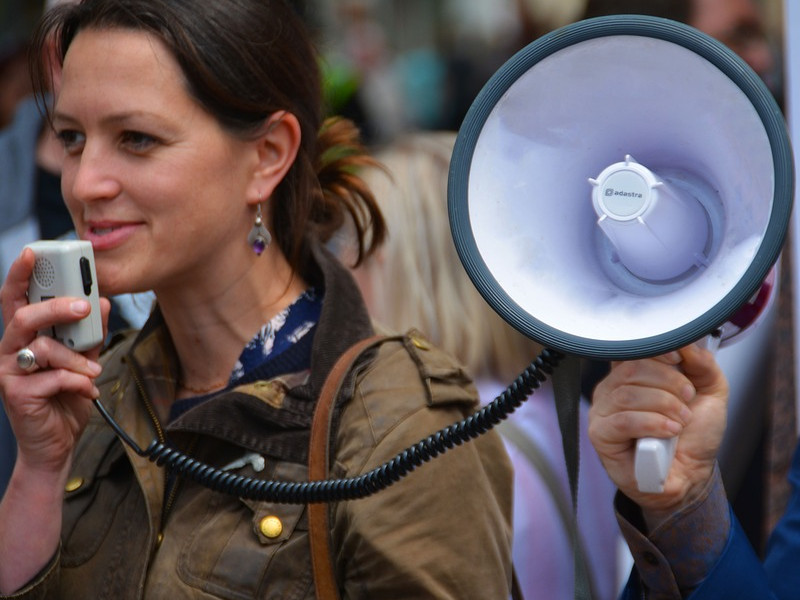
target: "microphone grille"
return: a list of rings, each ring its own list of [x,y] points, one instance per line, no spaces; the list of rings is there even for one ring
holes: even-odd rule
[[[52,287],[56,281],[56,270],[52,262],[45,258],[37,258],[34,263],[33,276],[39,286],[46,289]]]

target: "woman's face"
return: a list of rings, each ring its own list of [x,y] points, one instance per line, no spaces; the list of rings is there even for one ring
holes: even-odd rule
[[[253,174],[259,159],[254,143],[231,136],[187,94],[178,63],[160,41],[136,30],[88,30],[81,31],[73,41],[64,60],[62,81],[54,112],[54,126],[66,149],[62,175],[62,191],[80,237],[93,243],[101,291],[106,294],[148,290],[189,289],[203,281],[222,286],[250,261],[246,239],[254,214],[246,199],[254,197]]]

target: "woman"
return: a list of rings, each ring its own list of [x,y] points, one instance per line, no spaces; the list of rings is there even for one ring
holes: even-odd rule
[[[39,30],[36,43],[55,35],[63,68],[61,88],[49,116],[65,148],[62,188],[79,236],[92,242],[101,291],[104,295],[153,289],[158,306],[139,334],[115,341],[100,357],[98,349],[81,356],[35,332],[86,315],[84,303],[66,297],[28,306],[24,297],[34,258],[28,250],[14,263],[1,293],[6,328],[0,344],[0,391],[19,443],[18,459],[0,510],[0,593],[26,597],[79,597],[314,598],[306,506],[243,499],[212,491],[147,461],[122,444],[90,407],[98,396],[135,442],[144,447],[155,437],[219,468],[267,479],[306,481],[310,422],[321,387],[335,360],[353,343],[374,334],[363,302],[349,274],[321,245],[349,214],[368,215],[371,232],[362,232],[359,255],[367,255],[384,235],[384,224],[371,194],[351,172],[367,160],[358,153],[352,129],[342,121],[322,126],[317,65],[301,19],[285,0],[89,0],[48,14]],[[511,474],[499,437],[490,434],[444,455],[379,494],[330,506],[330,538],[336,583],[343,598],[502,598],[509,594]],[[473,411],[475,390],[455,363],[420,339],[406,337],[385,342],[350,374],[334,415],[332,472],[342,478],[369,470],[425,436]],[[26,347],[36,356],[33,369],[21,369],[15,358]]]

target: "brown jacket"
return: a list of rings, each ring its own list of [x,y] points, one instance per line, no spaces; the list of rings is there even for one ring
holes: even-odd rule
[[[165,470],[123,446],[100,416],[93,416],[78,446],[66,494],[61,551],[37,579],[13,598],[118,599],[134,598],[312,599],[314,592],[310,562],[306,506],[246,500],[215,492],[184,479],[166,493]],[[512,477],[510,464],[499,437],[492,432],[426,463],[389,488],[365,499],[335,503],[331,509],[331,538],[335,567],[343,599],[508,599],[511,564]],[[158,423],[150,408],[155,398],[174,396],[177,364],[173,349],[157,312],[140,333],[116,344],[104,355],[104,371],[97,383],[105,406],[142,448],[158,437],[219,468],[253,451],[265,459],[265,468],[258,473],[249,465],[234,472],[266,479],[307,481],[309,425],[320,387],[337,357],[354,342],[373,333],[365,308],[347,271],[321,249],[307,277],[326,292],[323,310],[313,342],[311,371],[239,386],[191,410],[165,427]],[[470,414],[477,406],[475,389],[459,366],[415,333],[385,343],[353,369],[336,412],[332,476],[347,477],[366,472],[437,430]]]

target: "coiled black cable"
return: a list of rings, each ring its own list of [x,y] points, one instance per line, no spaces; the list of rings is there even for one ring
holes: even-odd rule
[[[391,485],[424,463],[444,453],[449,449],[478,437],[493,428],[521,405],[548,377],[564,356],[558,352],[546,348],[507,388],[490,403],[463,420],[442,429],[401,452],[384,464],[356,477],[305,482],[266,480],[233,474],[200,462],[154,439],[145,450],[139,447],[115,421],[97,398],[94,403],[104,418],[117,434],[134,452],[161,466],[165,466],[175,473],[212,490],[252,500],[297,504],[351,500],[367,497]]]

